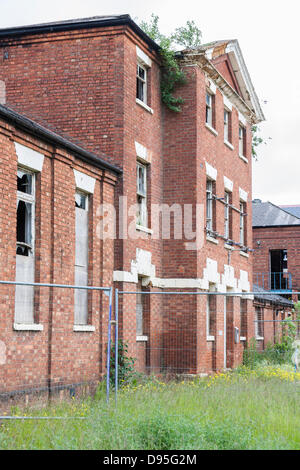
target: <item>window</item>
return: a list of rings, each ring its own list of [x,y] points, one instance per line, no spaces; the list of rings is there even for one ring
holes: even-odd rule
[[[240,202],[240,243],[242,247],[245,247],[246,245],[246,226],[245,222],[246,212],[246,203],[244,202]]]
[[[208,232],[213,232],[215,229],[215,200],[213,196],[214,189],[215,185],[215,182],[211,180],[207,179],[206,190],[206,228]]]
[[[19,168],[17,172],[17,217],[16,224],[16,282],[24,282],[33,283],[35,278],[34,240],[35,228],[35,174],[25,169]],[[15,325],[25,324],[34,324],[34,286],[28,286],[16,285],[15,294]]]
[[[207,92],[206,95],[206,124],[212,128],[214,128],[215,121],[215,117],[214,106],[215,100],[214,95],[211,94]]]
[[[136,98],[143,102],[147,105],[147,69],[139,63],[137,65],[137,79],[136,94]]]
[[[142,286],[142,282],[140,278],[138,281],[137,288],[138,294],[137,292],[136,301],[136,335],[139,336],[143,336],[144,332],[143,317],[143,301]]]
[[[264,335],[263,310],[261,307],[255,307],[255,334],[257,339],[263,339]]]
[[[224,141],[227,142],[231,143],[232,142],[231,129],[231,112],[225,109],[224,112]]]
[[[87,194],[77,191],[75,194],[75,284],[78,286],[88,286],[88,252],[89,238],[88,234],[89,224],[88,220],[89,218],[89,198]],[[85,289],[75,289],[74,296],[74,325],[88,325],[88,291]]]
[[[240,300],[240,337],[243,338],[247,338],[247,300],[242,298]]]
[[[246,129],[241,124],[239,127],[239,155],[242,156],[246,157]]]
[[[214,339],[215,333],[215,327],[216,317],[215,319],[216,313],[216,296],[214,295],[208,295],[207,298],[207,317],[206,321],[207,327],[207,338],[211,340]]]
[[[231,203],[231,195],[230,193],[225,191],[224,200],[225,205],[224,214],[224,236],[226,239],[230,239],[232,235],[231,234],[231,226],[232,228],[231,222],[232,224],[231,209],[230,205]]]
[[[18,255],[27,256],[33,255],[34,223],[35,195],[35,184],[34,174],[18,168],[17,177],[17,253]]]
[[[147,174],[147,170],[146,166],[138,162],[137,163],[137,207],[138,207],[137,211],[136,224],[147,228]]]

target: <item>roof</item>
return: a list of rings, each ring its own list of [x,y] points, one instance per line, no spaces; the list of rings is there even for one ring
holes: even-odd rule
[[[292,205],[288,206],[283,205],[279,206],[284,209],[284,210],[297,217],[300,218],[300,205]]]
[[[146,42],[151,49],[158,51],[160,46],[148,36],[132,19],[127,13],[123,15],[97,16],[78,19],[72,19],[61,21],[51,22],[39,24],[20,26],[0,29],[0,39],[8,39],[12,37],[36,34],[57,32],[60,31],[66,31],[91,28],[99,27],[122,26],[127,25]]]
[[[97,155],[89,151],[45,127],[39,124],[25,116],[6,106],[0,104],[0,117],[30,133],[54,145],[59,145],[74,154],[79,158],[99,168],[109,170],[117,174],[121,174],[122,170],[104,160]]]
[[[270,202],[263,202],[256,200],[252,202],[253,215],[252,222],[252,227],[275,227],[300,225],[300,218],[290,214],[290,213],[278,206],[277,206]]]
[[[283,306],[292,307],[294,305],[293,301],[289,300],[284,297],[277,295],[265,290],[257,285],[253,285],[254,298],[257,300],[263,301],[267,301],[278,304]]]
[[[234,39],[229,39],[227,40],[218,40],[200,46],[196,49],[188,49],[178,52],[183,57],[191,57],[192,59],[202,55],[209,62],[211,70],[209,71],[214,75],[216,71],[222,76],[221,74],[213,64],[216,58],[227,55],[233,70],[234,76],[240,91],[238,94],[225,79],[225,83],[218,83],[221,91],[228,95],[229,100],[237,96],[255,116],[255,122],[258,123],[264,121],[265,117],[261,108],[260,103],[253,85],[240,48],[238,40]]]

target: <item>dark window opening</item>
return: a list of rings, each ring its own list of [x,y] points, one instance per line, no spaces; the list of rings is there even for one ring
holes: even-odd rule
[[[270,250],[270,282],[272,290],[285,290],[289,288],[288,263],[287,250],[283,249],[284,250]]]

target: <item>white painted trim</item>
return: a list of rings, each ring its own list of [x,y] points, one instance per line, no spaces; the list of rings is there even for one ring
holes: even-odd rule
[[[234,146],[229,142],[226,140],[224,140],[224,144],[231,150],[234,150]]]
[[[144,232],[151,235],[153,234],[153,230],[149,228],[136,224],[136,229],[140,231]]]
[[[240,341],[247,341],[247,338],[245,337],[240,337]]]
[[[93,194],[94,192],[96,179],[85,174],[75,169],[73,169],[75,178],[76,188],[90,194]]]
[[[249,258],[249,254],[244,252],[245,251],[240,251],[240,255],[244,257]]]
[[[33,150],[30,148],[16,142],[14,142],[15,144],[16,153],[18,158],[18,164],[23,166],[34,171],[41,172],[43,167],[44,157],[44,155],[38,152]]]
[[[244,161],[244,162],[248,164],[249,162],[247,158],[242,155],[239,154],[239,158]]]
[[[224,106],[225,107],[231,112],[232,112],[233,106],[230,100],[223,94],[223,98]]]
[[[148,336],[136,336],[136,341],[139,342],[147,342],[148,340]]]
[[[240,123],[244,125],[245,126],[247,125],[247,121],[244,115],[239,111],[238,114],[239,119]]]
[[[13,328],[16,331],[43,331],[43,325],[39,324],[22,324],[14,323]]]
[[[76,332],[93,332],[95,331],[95,327],[91,325],[74,325],[73,327],[73,331]]]
[[[151,108],[145,103],[137,98],[136,99],[136,103],[142,107],[150,113],[153,114],[154,112],[152,108]]]
[[[239,186],[239,197],[242,202],[247,202],[248,200],[248,193],[241,188]]]
[[[145,147],[141,144],[136,141],[135,142],[135,148],[138,159],[142,160],[142,162],[147,164],[150,163],[151,163],[151,152],[148,152],[147,148]]]
[[[136,51],[138,60],[143,64],[148,67],[151,67],[152,65],[152,60],[142,50],[137,46],[136,47]]]
[[[209,89],[211,93],[215,95],[216,93],[217,87],[215,83],[211,80],[209,80]]]
[[[215,136],[218,136],[218,132],[212,127],[207,123],[205,123],[205,127]]]
[[[224,178],[224,188],[228,191],[233,192],[233,181],[228,178],[225,175]]]
[[[216,169],[206,162],[205,161],[206,170],[206,174],[211,180],[216,181],[217,177],[217,169]]]
[[[207,336],[207,342],[214,342],[215,341],[215,337],[213,336]]]
[[[214,244],[218,245],[219,243],[219,241],[218,240],[214,238],[209,236],[208,234],[206,237],[206,240]]]

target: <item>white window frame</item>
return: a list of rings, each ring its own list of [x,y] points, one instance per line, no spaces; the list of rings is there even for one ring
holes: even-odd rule
[[[136,77],[137,81],[136,88],[136,99],[140,102],[145,103],[143,104],[147,105],[147,85],[148,87],[147,72],[148,74],[147,68],[144,64],[139,61],[137,61],[137,68]],[[138,82],[142,84],[142,99],[139,95],[139,91]],[[143,70],[144,72],[144,80],[143,78],[139,76],[139,69]]]
[[[240,122],[239,125],[239,156],[246,158],[245,151],[245,146],[246,130],[245,126],[243,126]]]
[[[226,108],[224,108],[224,142],[228,144],[232,144],[231,131],[230,133],[231,121],[231,111],[230,111]],[[227,115],[227,119],[226,117]]]
[[[213,128],[213,94],[212,94],[208,91],[206,91],[206,124],[211,128]]]
[[[31,175],[32,179],[32,193],[30,194],[19,191],[17,191],[17,208],[18,210],[19,201],[26,203],[31,204],[31,226],[30,230],[31,238],[30,243],[25,243],[16,241],[16,245],[27,246],[29,250],[29,256],[34,257],[35,249],[35,215],[36,193],[36,184],[35,173],[18,165],[17,172],[22,171],[23,173]]]
[[[213,226],[214,211],[213,210],[213,180],[207,178],[206,183],[206,228],[209,232],[213,232],[214,227]]]
[[[240,202],[240,243],[244,248],[245,244],[245,202],[241,201]]]
[[[88,323],[88,318],[89,314],[88,309],[88,289],[75,289],[74,294],[74,326],[73,330],[78,332],[83,331],[95,331],[94,327]],[[77,208],[83,210],[87,212],[87,254],[86,266],[81,264],[76,264],[76,250],[77,246],[75,244],[75,264],[74,268],[76,273],[76,267],[80,269],[86,267],[86,271],[87,279],[86,286],[88,285],[88,281],[89,259],[88,255],[89,251],[89,202],[89,198],[90,194],[79,189],[76,189],[75,196],[75,203],[76,201],[76,196],[79,195],[85,199],[85,208]],[[79,305],[83,297],[83,301],[85,310],[85,315],[84,320],[81,316],[80,312],[76,311],[76,306],[78,302]],[[75,242],[76,244],[77,237],[75,233]],[[75,206],[75,217],[76,219],[76,204]],[[76,223],[75,225],[75,231],[76,229]],[[76,278],[75,283],[76,285]]]
[[[215,340],[215,336],[211,335],[210,326],[210,322],[212,311],[211,313],[210,304],[212,295],[207,295],[206,310],[206,331],[207,341],[213,341]]]
[[[136,225],[147,228],[148,224],[147,203],[147,165],[141,163],[137,160],[136,167],[136,178],[137,190],[136,188],[137,196],[137,207],[138,205],[136,220]],[[144,191],[141,190],[139,182],[139,170],[142,169],[143,173],[143,185]],[[139,204],[139,198],[142,201]]]
[[[230,236],[230,193],[227,191],[225,191],[224,194],[224,202],[225,206],[224,211],[224,237],[229,240]]]

